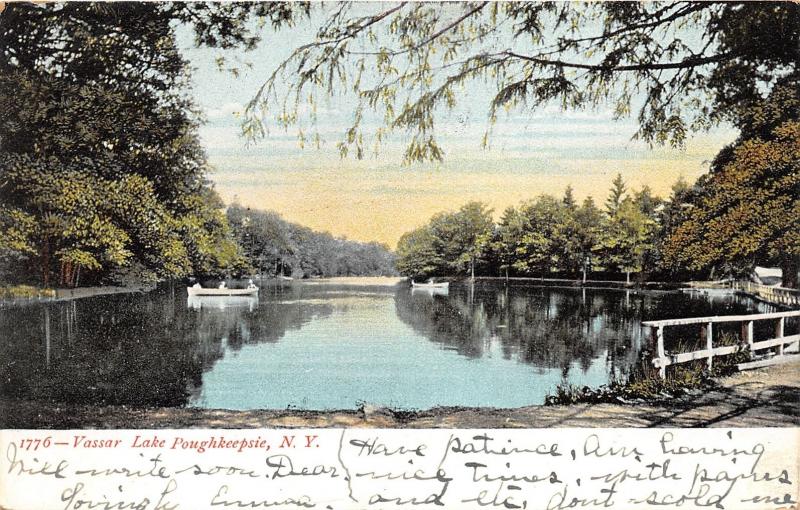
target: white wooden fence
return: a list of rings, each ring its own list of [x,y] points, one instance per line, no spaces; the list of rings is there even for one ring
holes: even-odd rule
[[[749,281],[728,279],[730,280],[704,281],[696,281],[688,282],[689,286],[695,288],[731,289],[746,293],[761,299],[767,302],[796,308],[800,306],[800,290],[782,287],[768,286]]]
[[[800,291],[793,289],[769,286],[747,281],[734,281],[729,283],[731,288],[759,297],[768,302],[794,307],[800,306]]]
[[[713,357],[731,354],[747,349],[751,352],[777,347],[778,356],[783,356],[787,346],[800,342],[800,334],[784,335],[786,317],[800,317],[800,310],[761,314],[705,317],[651,321],[642,322],[643,326],[650,327],[656,348],[656,354],[653,360],[653,365],[659,369],[659,374],[663,379],[666,375],[666,367],[672,365],[700,359],[707,359],[708,369],[712,369]],[[672,353],[667,353],[664,346],[664,329],[673,326],[684,326],[693,324],[700,325],[700,338],[705,342],[705,349],[690,352]],[[742,340],[742,345],[713,346],[713,323],[741,322]],[[775,321],[774,337],[766,340],[755,342],[753,336],[753,322],[763,320]]]

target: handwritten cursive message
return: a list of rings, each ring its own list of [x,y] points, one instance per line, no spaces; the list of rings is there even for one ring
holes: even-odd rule
[[[673,508],[754,509],[798,508],[798,429],[692,429],[414,430],[316,430],[0,431],[0,508],[19,510],[61,509],[66,510],[293,509],[344,510],[374,508],[515,509]]]

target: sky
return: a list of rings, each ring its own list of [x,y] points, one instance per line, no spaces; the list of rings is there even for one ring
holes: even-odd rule
[[[690,182],[708,170],[709,163],[722,146],[735,140],[735,130],[724,127],[692,136],[684,149],[654,148],[630,140],[638,127],[632,118],[614,122],[610,110],[564,112],[552,106],[534,111],[520,110],[499,117],[492,130],[490,149],[481,149],[481,139],[488,125],[488,107],[493,91],[477,85],[459,98],[457,109],[437,119],[436,133],[445,151],[444,162],[402,165],[403,138],[386,143],[376,157],[369,151],[364,160],[340,157],[336,145],[352,121],[354,99],[339,96],[317,106],[317,128],[324,139],[321,148],[298,144],[296,131],[273,127],[266,138],[252,143],[240,137],[240,113],[270,73],[298,45],[310,41],[321,18],[317,16],[275,34],[269,30],[258,48],[250,52],[193,48],[190,32],[180,27],[179,42],[193,69],[193,93],[207,120],[199,131],[214,171],[209,175],[226,204],[235,201],[252,208],[274,210],[288,220],[350,239],[381,242],[393,247],[402,234],[425,223],[436,212],[455,209],[471,200],[481,200],[493,208],[497,217],[507,207],[544,193],[561,195],[569,184],[579,200],[589,195],[602,204],[615,175],[620,172],[631,190],[647,185],[659,195],[668,196],[671,185],[681,177]],[[254,64],[237,77],[217,69],[215,59],[223,54],[229,63],[244,59]]]

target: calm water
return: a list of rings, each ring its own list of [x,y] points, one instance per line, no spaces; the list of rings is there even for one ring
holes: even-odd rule
[[[146,294],[102,296],[71,301],[0,308],[0,392],[4,397],[59,402],[242,409],[290,407],[304,409],[356,408],[361,402],[407,409],[427,408],[439,405],[509,407],[541,403],[562,382],[595,387],[630,373],[648,342],[640,325],[643,320],[765,311],[771,309],[734,295],[710,297],[676,293],[533,287],[510,287],[490,284],[454,285],[446,296],[400,287],[339,286],[297,283],[289,285],[264,287],[259,298],[187,298],[184,287],[165,288]]]

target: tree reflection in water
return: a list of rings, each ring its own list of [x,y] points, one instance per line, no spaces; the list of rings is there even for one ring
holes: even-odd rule
[[[585,372],[599,355],[604,355],[613,375],[623,375],[636,359],[641,339],[640,329],[641,299],[626,297],[625,291],[598,293],[592,290],[560,289],[540,287],[510,287],[481,284],[452,286],[448,296],[425,296],[399,289],[395,297],[398,316],[416,331],[447,349],[452,349],[465,356],[477,358],[489,355],[492,349],[497,349],[504,358],[532,365],[541,369],[560,369],[565,379],[576,366]]]
[[[489,356],[495,348],[505,358],[529,364],[539,369],[560,369],[564,380],[569,382],[571,370],[579,369],[585,373],[598,357],[603,356],[610,378],[625,378],[640,359],[642,350],[649,347],[649,338],[641,326],[641,321],[691,316],[753,313],[754,303],[749,299],[730,296],[718,299],[672,292],[537,286],[510,286],[481,282],[451,285],[448,295],[435,295],[413,292],[401,287],[397,291],[395,297],[397,315],[418,333],[445,348],[471,358]],[[679,331],[673,340],[673,345],[698,335],[693,331]]]
[[[529,403],[539,402],[560,377],[566,383],[597,385],[628,374],[650,341],[640,325],[644,320],[771,311],[745,298],[622,290],[511,286],[492,284],[451,284],[448,294],[413,292],[405,284],[394,288],[300,284],[263,286],[258,300],[243,298],[213,298],[188,301],[184,287],[167,287],[145,294],[111,295],[64,302],[37,303],[0,309],[0,397],[78,404],[119,404],[139,407],[203,405],[202,395],[214,395],[213,405],[240,408],[263,405],[267,400],[232,398],[281,385],[289,377],[298,386],[290,392],[270,392],[269,406],[280,407],[316,394],[315,406],[350,405],[355,399],[380,400],[403,406],[415,401],[425,405]],[[666,347],[699,337],[696,329],[673,328]],[[519,398],[496,398],[501,386],[519,389]],[[314,326],[283,338],[313,322]]]
[[[143,407],[158,406],[183,407],[200,389],[203,374],[225,355],[227,349],[235,352],[250,343],[277,342],[289,329],[297,329],[317,317],[328,315],[332,309],[329,305],[302,303],[296,306],[287,306],[279,301],[256,302],[214,298],[206,302],[187,301],[183,287],[162,288],[146,294],[119,294],[61,302],[8,308],[0,311],[0,394],[4,397],[54,402],[109,405],[113,404]],[[291,298],[293,290],[289,289],[277,291]]]

